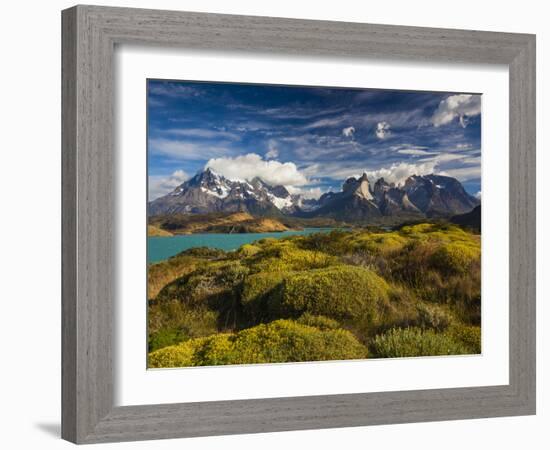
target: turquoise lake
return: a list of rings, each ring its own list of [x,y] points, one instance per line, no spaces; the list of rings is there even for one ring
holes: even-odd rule
[[[227,251],[235,250],[244,244],[253,242],[266,237],[279,238],[296,235],[305,235],[318,232],[330,232],[334,228],[305,228],[305,230],[264,233],[243,233],[239,234],[217,233],[208,233],[172,236],[170,237],[147,237],[147,246],[148,262],[152,263],[164,260],[179,253],[184,250],[195,247],[207,247],[221,249]]]

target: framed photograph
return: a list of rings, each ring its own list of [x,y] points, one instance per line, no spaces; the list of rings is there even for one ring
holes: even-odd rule
[[[535,39],[533,35],[86,6],[63,10],[63,345],[62,437],[75,443],[91,443],[535,414]]]

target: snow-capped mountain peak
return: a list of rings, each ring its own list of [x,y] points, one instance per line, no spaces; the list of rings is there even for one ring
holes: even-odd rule
[[[245,181],[231,180],[207,168],[179,186],[170,193],[149,203],[149,215],[185,213],[237,212],[241,211],[259,215],[299,215],[307,217],[320,216],[333,217],[342,220],[367,221],[380,216],[416,215],[425,217],[446,216],[467,212],[479,204],[479,200],[468,194],[459,181],[451,177],[436,175],[412,175],[399,185],[386,182],[382,177],[371,185],[366,173],[357,178],[351,177],[344,181],[341,192],[329,192],[322,195],[318,200],[302,198],[299,194],[291,194],[287,188],[281,185],[272,186],[258,177]]]
[[[149,205],[149,214],[198,213],[246,211],[260,213],[293,213],[301,200],[299,196],[291,195],[283,185],[274,186],[270,185],[258,177],[247,181],[231,180],[215,172],[211,168],[207,168],[177,187],[170,193],[153,201]]]

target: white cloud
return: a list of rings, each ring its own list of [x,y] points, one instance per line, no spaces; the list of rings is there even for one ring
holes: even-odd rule
[[[201,91],[189,86],[185,86],[181,84],[177,83],[158,83],[158,82],[149,86],[148,90],[149,94],[168,97],[173,98],[184,98],[195,97],[201,95]]]
[[[462,163],[467,164],[477,164],[481,165],[481,156],[473,156],[469,157],[465,157],[462,161]]]
[[[306,176],[298,170],[297,166],[291,162],[282,163],[278,161],[270,160],[263,160],[261,156],[253,153],[232,158],[225,157],[210,159],[205,166],[226,177],[233,180],[250,180],[257,176],[267,183],[272,185],[301,186],[308,183]]]
[[[439,174],[443,175],[450,176],[455,178],[460,181],[465,181],[477,179],[480,179],[481,175],[481,165],[474,165],[476,166],[458,168],[452,169],[447,169]]]
[[[406,149],[401,149],[397,151],[398,153],[403,154],[415,156],[430,156],[435,155],[435,154],[422,149],[416,148],[404,148]]]
[[[319,187],[312,188],[308,188],[289,186],[291,187],[287,187],[288,191],[292,194],[299,194],[305,199],[317,199],[325,192]]]
[[[479,191],[473,196],[479,200],[481,200],[482,195],[481,191]]]
[[[169,193],[189,178],[188,174],[181,170],[177,170],[167,177],[163,176],[149,176],[148,183],[148,196],[149,200],[154,200],[154,199]]]
[[[441,101],[437,109],[432,117],[432,124],[437,127],[451,122],[456,118],[458,118],[460,124],[464,129],[467,125],[470,117],[478,115],[481,113],[481,95],[461,94],[456,95],[452,95]]]
[[[277,148],[276,143],[272,138],[268,143],[268,151],[265,155],[266,158],[271,159],[277,158],[279,154],[279,152]]]
[[[421,162],[436,161],[441,163],[459,160],[464,160],[466,159],[468,155],[453,153],[440,153],[436,154],[431,154],[434,156],[432,157],[428,157],[420,159]]]
[[[389,167],[379,169],[366,172],[370,182],[373,183],[380,178],[384,178],[385,181],[389,183],[394,183],[398,185],[402,184],[407,178],[413,175],[426,175],[434,173],[434,171],[438,163],[436,160],[419,164],[415,164],[402,162],[393,164]]]
[[[303,129],[307,130],[312,129],[341,125],[343,122],[349,120],[345,115],[337,117],[329,118],[325,118],[317,120],[309,124],[303,126]]]
[[[391,127],[389,123],[385,121],[383,121],[377,123],[376,130],[375,132],[377,137],[380,139],[384,139],[385,138],[391,134],[390,129]]]
[[[149,151],[153,154],[157,154],[171,157],[172,158],[184,160],[203,160],[206,158],[211,158],[228,154],[228,150],[225,148],[199,143],[184,142],[176,140],[161,138],[155,138],[153,139],[149,139]]]
[[[346,137],[353,138],[355,131],[355,127],[351,126],[347,127],[342,129],[342,134]]]
[[[210,139],[222,139],[239,140],[241,136],[238,134],[222,130],[208,129],[195,128],[179,129],[175,128],[166,130],[166,134],[167,133],[178,136],[187,137]]]
[[[263,109],[259,109],[255,111],[260,114],[269,117],[279,119],[314,119],[320,116],[332,115],[344,112],[347,108],[343,107],[325,108],[319,110],[308,107],[301,107],[294,105],[292,106],[278,107]]]

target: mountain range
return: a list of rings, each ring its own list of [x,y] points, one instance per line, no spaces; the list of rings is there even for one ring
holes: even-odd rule
[[[459,181],[451,177],[433,174],[420,176],[416,175],[411,176],[402,184],[387,183],[382,177],[372,183],[365,172],[361,177],[351,177],[344,181],[341,192],[327,192],[318,199],[306,199],[298,194],[291,194],[286,187],[280,185],[272,186],[257,177],[246,181],[231,180],[207,168],[177,187],[168,194],[149,202],[148,209],[149,216],[176,214],[193,214],[246,212],[259,216],[293,216],[306,218],[327,217],[338,220],[367,222],[386,217],[405,217],[409,218],[436,217],[448,217],[469,212],[479,204],[479,200],[467,193]]]

